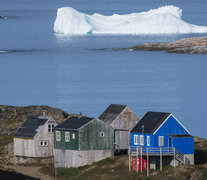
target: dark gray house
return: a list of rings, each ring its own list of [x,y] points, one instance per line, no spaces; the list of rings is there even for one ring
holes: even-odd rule
[[[92,163],[103,159],[107,157],[113,156],[114,149],[113,142],[114,130],[109,126],[103,122],[99,120],[94,118],[84,117],[71,117],[61,123],[54,128],[54,163],[55,167],[77,167],[92,164]]]
[[[51,117],[47,116],[31,116],[33,117],[28,117],[26,121],[19,128],[14,135],[14,156],[35,157],[45,157],[52,156],[53,154],[53,129],[57,124],[55,120]]]
[[[120,150],[127,150],[130,142],[130,132],[138,122],[140,120],[138,117],[127,105],[112,104],[100,115],[99,119],[113,128],[114,128],[115,131],[114,136],[114,149],[119,151]]]

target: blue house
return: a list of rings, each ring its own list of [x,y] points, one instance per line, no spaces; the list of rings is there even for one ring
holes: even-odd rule
[[[147,151],[149,156],[155,156],[161,153],[165,158],[166,164],[172,164],[172,161],[176,161],[177,166],[179,163],[184,164],[194,164],[194,138],[190,134],[190,133],[179,120],[176,119],[174,115],[170,113],[156,112],[147,112],[144,116],[136,125],[131,131],[130,147],[138,147],[142,149],[144,155]]]

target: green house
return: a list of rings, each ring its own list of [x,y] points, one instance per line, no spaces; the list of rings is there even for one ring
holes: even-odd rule
[[[87,165],[105,158],[108,157],[113,156],[114,144],[114,130],[103,122],[97,119],[86,117],[71,117],[61,123],[54,128],[54,161],[55,167],[77,167]]]

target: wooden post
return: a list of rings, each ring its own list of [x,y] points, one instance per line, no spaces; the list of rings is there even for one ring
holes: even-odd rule
[[[131,172],[131,150],[129,145],[129,172]]]
[[[149,176],[149,158],[148,147],[147,150],[147,176]]]
[[[136,166],[137,174],[138,172],[138,162],[139,164],[138,159],[139,161],[138,156],[138,147],[136,148],[137,152],[137,157]]]
[[[162,148],[160,148],[160,169],[162,172]]]
[[[141,163],[140,161],[141,167],[141,173],[142,171],[142,152],[143,148],[141,146]]]
[[[174,170],[175,168],[175,146],[174,148]]]

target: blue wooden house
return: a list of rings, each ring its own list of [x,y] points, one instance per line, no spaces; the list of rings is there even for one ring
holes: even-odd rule
[[[136,151],[131,147],[138,147],[141,152],[143,156],[148,155],[151,157],[160,155],[161,154],[165,162],[161,162],[159,157],[159,164],[163,163],[167,164],[178,165],[179,163],[184,164],[194,164],[194,138],[190,134],[190,133],[179,120],[176,119],[174,115],[170,113],[156,112],[147,112],[144,116],[136,125],[131,131],[130,144],[131,148],[131,152]],[[153,161],[156,167],[156,157]],[[149,165],[151,166],[153,163]]]

